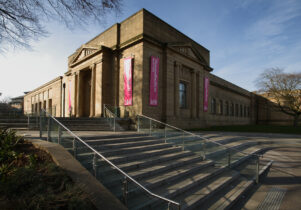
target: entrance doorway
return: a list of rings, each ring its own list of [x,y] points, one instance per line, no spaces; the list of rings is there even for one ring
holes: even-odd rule
[[[91,94],[91,70],[86,70],[81,73],[82,84],[82,89],[81,93],[82,97],[81,103],[82,107],[82,116],[85,117],[89,117],[90,113]]]

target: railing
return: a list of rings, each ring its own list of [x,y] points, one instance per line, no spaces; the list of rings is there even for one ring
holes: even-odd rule
[[[112,128],[115,133],[116,129],[116,115],[109,109],[109,105],[104,104],[103,107],[103,113],[105,114],[103,114],[105,118],[106,118],[109,123],[111,128]]]
[[[181,129],[165,123],[161,122],[157,120],[144,115],[137,115],[137,131],[139,132],[148,133],[149,135],[164,138],[165,143],[171,143],[181,147],[183,151],[186,150],[190,150],[198,154],[204,159],[208,158],[214,160],[217,166],[223,167],[226,166],[233,168],[238,166],[241,162],[248,159],[249,167],[247,171],[244,171],[244,175],[256,180],[257,184],[259,181],[260,159],[263,156],[255,153],[247,153],[239,150],[239,148],[232,147],[228,147],[218,142],[216,142],[204,137]],[[247,147],[253,144],[251,142],[244,142],[246,143],[240,146]]]
[[[46,137],[48,142],[49,141],[60,144],[64,147],[88,170],[100,181],[108,188],[111,189],[112,193],[123,201],[126,206],[131,206],[131,200],[128,195],[138,193],[141,197],[141,194],[147,198],[145,200],[155,199],[166,204],[166,208],[175,207],[180,210],[180,204],[174,201],[153,193],[146,188],[114,164],[103,155],[71,131],[50,114],[43,110],[40,116],[40,137],[42,138]],[[114,185],[115,182],[119,183]]]
[[[28,129],[36,129],[40,127],[40,115],[42,112],[42,110],[35,111],[31,110],[24,110],[23,112],[24,114],[27,118],[27,123]],[[51,114],[56,113],[56,106],[52,106],[54,107],[50,107],[45,110],[46,112]]]

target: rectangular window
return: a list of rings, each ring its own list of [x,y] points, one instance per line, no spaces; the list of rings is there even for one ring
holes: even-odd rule
[[[235,104],[235,116],[238,117],[239,115],[238,116],[239,110],[238,104]]]
[[[180,81],[179,88],[179,96],[180,108],[186,108],[187,106],[186,99],[187,101],[187,85],[185,83],[181,82]]]
[[[223,115],[223,101],[221,100],[219,100],[219,114],[222,115]]]
[[[240,117],[243,117],[243,107],[244,106],[240,105]]]
[[[231,101],[230,108],[230,116],[234,116],[234,105]]]
[[[245,105],[244,108],[244,117],[247,117],[247,109]]]
[[[216,114],[216,99],[215,98],[211,98],[211,112],[212,114]]]
[[[229,103],[227,100],[225,103],[225,115],[228,116],[229,114]]]

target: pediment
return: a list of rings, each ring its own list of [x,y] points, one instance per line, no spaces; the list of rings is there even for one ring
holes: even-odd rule
[[[82,60],[82,59],[91,54],[97,51],[99,49],[95,47],[83,47],[81,48],[80,48],[77,54],[74,58],[72,62],[71,62],[72,64],[77,62],[78,61]]]
[[[205,59],[199,54],[197,50],[195,50],[191,44],[187,43],[169,43],[168,45],[180,53],[193,59],[196,60],[201,61],[199,62],[207,64],[206,63]]]

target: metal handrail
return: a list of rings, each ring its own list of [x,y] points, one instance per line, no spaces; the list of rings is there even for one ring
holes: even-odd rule
[[[104,117],[108,117],[106,116],[108,111],[109,115],[113,118],[113,130],[115,133],[116,129],[116,115],[108,108],[106,104],[103,105],[104,112],[102,113],[104,113]]]
[[[243,152],[234,148],[228,147],[220,143],[213,141],[209,139],[195,134],[184,130],[168,124],[152,118],[144,115],[142,114],[138,114],[137,117],[143,117],[153,121],[157,122],[166,126],[174,129],[185,133],[199,138],[210,142],[214,144],[216,144],[225,148],[229,150],[233,150],[239,153],[246,155],[256,156],[257,158],[259,157],[263,157],[263,155],[254,154],[250,153]]]
[[[157,198],[172,204],[176,205],[178,208],[180,210],[180,203],[174,201],[156,194],[152,192],[146,188],[130,176],[125,172],[119,168],[109,160],[106,158],[100,153],[89,145],[79,137],[71,131],[65,126],[61,123],[54,117],[50,114],[46,112],[46,111],[42,109],[46,114],[47,114],[56,122],[71,134],[71,135],[82,143],[90,149],[96,154],[117,170],[122,174],[128,179],[130,180],[139,187],[150,195]]]
[[[103,106],[105,111],[106,109],[110,114],[111,115],[115,118],[118,117],[109,109],[107,104],[104,104]]]

